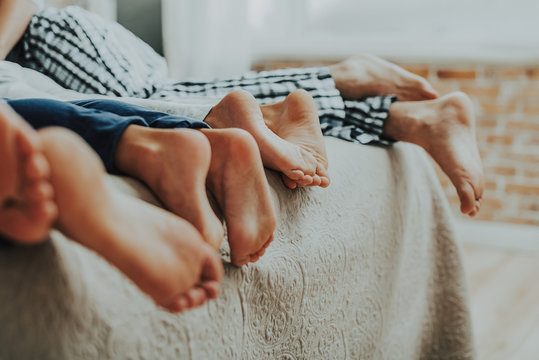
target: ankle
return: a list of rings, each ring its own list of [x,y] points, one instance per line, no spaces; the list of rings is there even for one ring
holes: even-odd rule
[[[413,143],[420,146],[425,147],[424,139],[424,135],[428,130],[429,125],[423,113],[423,109],[419,103],[405,102],[395,102],[390,107],[388,118],[384,126],[383,135],[398,141],[403,141]]]
[[[146,165],[150,161],[157,158],[160,150],[158,145],[152,138],[148,128],[142,126],[130,125],[124,132],[118,144],[115,154],[115,167],[122,173],[137,178],[141,180],[145,173]]]

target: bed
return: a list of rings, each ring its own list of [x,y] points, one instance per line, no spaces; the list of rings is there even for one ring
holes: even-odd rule
[[[0,359],[341,359],[470,359],[474,357],[467,290],[451,212],[427,155],[417,146],[400,143],[389,149],[351,144],[332,138],[326,138],[332,184],[328,189],[286,190],[274,172],[267,171],[278,219],[275,239],[258,263],[238,268],[228,265],[228,248],[226,240],[220,250],[225,266],[222,296],[197,309],[181,314],[171,314],[157,307],[126,278],[96,254],[54,231],[44,244],[29,247],[5,246],[0,248]],[[79,94],[64,90],[41,75],[3,61],[0,67],[0,91],[3,97],[50,97],[64,99],[85,98]],[[123,99],[164,111],[201,118],[211,105],[210,100],[170,103],[131,99]],[[156,203],[150,192],[141,184],[132,179],[111,176],[110,181],[122,192]]]

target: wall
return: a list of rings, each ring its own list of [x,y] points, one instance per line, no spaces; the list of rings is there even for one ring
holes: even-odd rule
[[[449,66],[421,64],[400,64],[409,70],[428,79],[441,94],[457,90],[465,91],[473,100],[477,117],[477,135],[486,178],[486,189],[481,211],[475,219],[482,220],[535,225],[539,225],[539,66],[453,65]],[[280,61],[272,61],[257,64],[253,67],[257,70],[286,67],[318,65],[323,63]],[[438,169],[440,179],[448,198],[457,211],[458,198],[447,177]]]
[[[161,0],[117,0],[117,18],[118,22],[131,31],[150,45],[159,53],[163,55],[163,45],[161,19]]]

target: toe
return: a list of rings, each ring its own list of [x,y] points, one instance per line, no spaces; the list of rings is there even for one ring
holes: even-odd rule
[[[187,296],[183,294],[182,294],[175,300],[169,305],[165,306],[165,308],[172,312],[181,312],[189,308],[189,300]]]
[[[209,281],[216,281],[218,282],[223,278],[224,270],[221,259],[215,251],[208,245],[204,244],[208,252],[206,260],[202,268],[201,279],[202,282]]]
[[[47,160],[44,155],[40,153],[36,153],[28,159],[25,165],[24,172],[25,176],[30,180],[38,180],[50,177],[50,168]]]
[[[302,179],[305,175],[303,171],[299,170],[293,170],[286,174],[286,175],[289,179],[294,180],[298,180]]]
[[[207,299],[206,292],[203,288],[196,286],[189,290],[185,295],[189,302],[189,308],[190,308],[198,307],[205,303]]]
[[[312,182],[309,186],[320,186],[322,182],[321,177],[317,174],[316,173],[313,177],[313,181]]]
[[[313,177],[310,175],[305,175],[303,179],[297,180],[296,182],[299,187],[303,187],[308,186],[313,182]]]
[[[325,188],[326,188],[330,185],[330,181],[329,177],[322,176],[321,178],[321,182],[320,187]]]
[[[468,214],[474,209],[475,205],[475,196],[474,191],[472,187],[468,182],[464,182],[461,186],[457,187],[457,191],[460,201],[461,205],[460,209],[463,214]]]
[[[422,94],[424,99],[427,100],[435,99],[439,97],[439,94],[429,82],[422,78],[420,78],[422,90]]]
[[[49,182],[43,181],[39,181],[31,184],[24,190],[24,194],[28,201],[36,202],[40,201],[49,200],[54,197],[54,191],[53,187]]]
[[[281,178],[285,186],[290,189],[294,189],[298,186],[296,182],[293,180],[292,180],[283,174]]]
[[[206,281],[199,285],[206,291],[206,296],[210,299],[214,299],[218,297],[221,289],[220,284],[218,281]]]

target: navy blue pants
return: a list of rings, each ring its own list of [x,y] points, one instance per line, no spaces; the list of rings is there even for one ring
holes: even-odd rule
[[[45,99],[25,99],[13,100],[5,99],[8,104],[35,129],[53,126],[60,126],[75,132],[85,140],[99,155],[109,173],[119,173],[114,164],[114,157],[117,145],[125,129],[130,125],[134,125],[164,129],[187,128],[210,128],[205,123],[187,118],[149,110],[143,107],[127,104],[119,101],[105,100],[86,100],[67,102]]]

